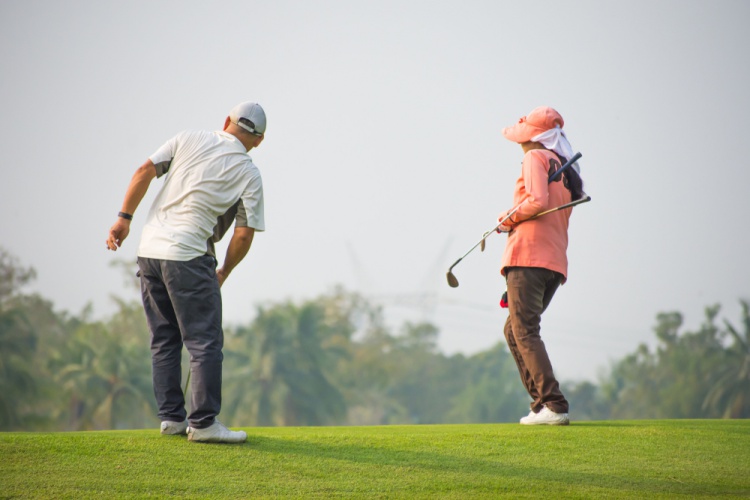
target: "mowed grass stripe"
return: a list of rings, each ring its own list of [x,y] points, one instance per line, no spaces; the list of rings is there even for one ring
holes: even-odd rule
[[[359,497],[527,498],[545,496],[596,498],[750,497],[750,420],[676,420],[670,421],[583,422],[566,427],[528,427],[512,424],[360,427],[246,428],[250,438],[244,445],[203,445],[187,442],[186,437],[160,436],[157,430],[62,433],[0,433],[0,498],[168,498]]]

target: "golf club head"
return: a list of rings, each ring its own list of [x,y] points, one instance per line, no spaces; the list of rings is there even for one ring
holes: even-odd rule
[[[459,283],[457,279],[453,273],[449,270],[447,273],[447,280],[450,287],[455,288],[459,286]]]
[[[486,231],[488,232],[483,233],[482,239],[480,243],[480,250],[482,253],[485,249],[486,243],[486,239],[491,233],[491,231]]]

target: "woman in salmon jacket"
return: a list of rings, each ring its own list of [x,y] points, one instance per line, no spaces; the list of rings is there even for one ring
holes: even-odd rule
[[[508,139],[521,145],[524,152],[521,175],[516,182],[514,193],[514,207],[500,216],[499,221],[513,213],[499,229],[509,234],[502,261],[501,274],[506,277],[509,315],[504,327],[504,334],[510,351],[516,362],[522,381],[532,400],[530,413],[519,421],[526,425],[568,425],[569,404],[561,391],[540,333],[541,314],[545,311],[557,289],[567,278],[567,266],[568,224],[572,208],[557,211],[532,220],[526,220],[541,212],[579,199],[584,195],[578,165],[574,164],[549,184],[548,180],[573,155],[572,149],[563,130],[564,121],[561,115],[551,107],[537,107],[513,126],[503,129],[503,135]]]

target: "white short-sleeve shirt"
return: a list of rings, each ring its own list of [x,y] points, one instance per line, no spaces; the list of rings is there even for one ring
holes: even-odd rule
[[[215,235],[215,229],[228,214],[235,215],[237,225],[254,228],[257,232],[265,230],[263,192],[261,175],[242,143],[234,136],[225,132],[187,131],[176,135],[149,157],[156,167],[157,177],[165,176],[164,183],[150,209],[142,234],[137,256],[166,260],[185,261],[213,252],[212,241],[217,241],[224,233]]]

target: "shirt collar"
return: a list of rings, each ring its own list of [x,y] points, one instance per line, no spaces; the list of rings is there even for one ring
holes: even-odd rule
[[[248,153],[245,147],[239,139],[233,135],[224,131],[217,131],[216,133],[224,138],[228,140],[233,144],[237,146],[240,151],[246,154]]]

